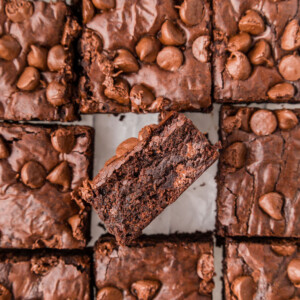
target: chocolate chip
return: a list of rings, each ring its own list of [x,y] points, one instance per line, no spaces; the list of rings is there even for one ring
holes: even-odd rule
[[[82,3],[82,12],[83,24],[87,24],[88,22],[92,20],[95,14],[95,10],[93,5],[91,1],[92,0],[83,0]]]
[[[276,111],[276,113],[278,121],[279,128],[283,130],[289,130],[295,127],[298,123],[299,122],[297,117],[295,113],[290,110],[286,109],[284,109]]]
[[[18,57],[21,51],[21,47],[17,40],[11,36],[9,35],[5,35],[0,38],[0,58],[1,58],[5,60],[10,61]]]
[[[251,73],[251,66],[249,61],[246,55],[241,52],[237,51],[233,52],[232,52],[226,63],[226,68],[231,77],[236,80],[245,80],[249,78]]]
[[[18,23],[30,18],[32,16],[33,12],[33,5],[30,1],[22,0],[14,0],[6,4],[5,11],[8,18],[12,21]]]
[[[208,36],[200,36],[193,42],[192,47],[192,52],[194,57],[199,61],[205,63],[207,62],[210,56],[209,50],[210,42],[210,37]]]
[[[61,153],[70,153],[74,147],[75,143],[75,136],[73,130],[68,128],[59,128],[51,134],[51,141],[54,148],[56,150]]]
[[[291,51],[295,50],[300,47],[300,30],[298,20],[294,19],[295,20],[290,21],[286,27],[282,36],[281,41],[281,45],[282,49],[289,51]]]
[[[228,50],[232,52],[238,51],[242,52],[246,52],[250,49],[252,41],[252,39],[250,35],[248,33],[244,32],[241,32],[236,35],[230,38],[228,44]]]
[[[201,22],[204,12],[204,7],[202,1],[196,0],[184,0],[180,7],[179,12],[181,20],[186,24],[186,25],[191,26],[195,25]]]
[[[53,47],[49,50],[47,61],[47,64],[50,71],[59,71],[65,67],[66,66],[66,62],[67,55],[62,45],[57,45]]]
[[[142,141],[146,139],[150,136],[154,129],[158,127],[158,125],[154,124],[150,124],[152,125],[148,125],[144,127],[139,131],[138,138],[139,141]]]
[[[241,126],[241,119],[239,117],[235,116],[229,116],[224,119],[223,122],[223,129],[226,133],[230,133],[234,131],[235,129],[239,129]]]
[[[236,115],[240,120],[241,118],[241,129],[247,132],[251,132],[250,127],[249,121],[251,116],[251,109],[250,109],[246,107],[238,109],[238,111]]]
[[[295,89],[293,85],[289,83],[279,83],[272,87],[267,93],[268,97],[273,100],[275,101],[288,100],[292,99],[295,93]]]
[[[287,271],[288,277],[292,283],[293,283],[295,287],[300,288],[300,260],[299,258],[295,258],[288,264]]]
[[[197,273],[200,278],[206,281],[210,281],[213,278],[214,274],[214,259],[212,255],[210,254],[202,254],[197,264]]]
[[[52,170],[48,175],[46,179],[52,183],[53,184],[57,185],[62,186],[64,192],[70,188],[72,173],[71,174],[71,169],[66,161],[63,161]]]
[[[29,65],[38,69],[44,71],[47,69],[47,56],[48,52],[47,49],[46,49],[42,47],[38,47],[34,45],[31,45],[31,50],[28,55],[27,57],[27,61]]]
[[[295,245],[291,245],[279,244],[277,245],[271,245],[271,249],[277,254],[281,256],[289,256],[293,254],[297,249],[297,246]]]
[[[105,287],[98,291],[97,296],[97,300],[122,300],[123,298],[122,292],[118,289],[114,287]]]
[[[231,286],[231,289],[233,293],[237,298],[239,300],[253,300],[256,292],[256,285],[254,281],[251,276],[240,276],[234,280]]]
[[[163,24],[161,28],[160,37],[159,39],[162,44],[170,46],[178,46],[184,44],[186,40],[184,34],[172,21],[168,20],[166,20]]]
[[[92,0],[92,1],[94,5],[97,9],[107,10],[110,9],[115,8],[116,3],[115,0]]]
[[[12,299],[12,295],[10,291],[2,284],[0,284],[0,299],[3,300],[10,300]]]
[[[146,86],[138,84],[133,86],[130,92],[130,99],[133,111],[138,112],[147,108],[155,100],[155,96],[153,94]]]
[[[117,57],[113,60],[115,67],[121,70],[126,73],[136,72],[139,70],[139,66],[137,61],[136,59],[128,50],[124,49],[121,49],[117,50]]]
[[[136,52],[140,60],[146,62],[151,63],[155,61],[158,53],[160,49],[160,44],[158,40],[155,37],[151,36],[146,36],[141,38],[141,39],[136,46]]]
[[[239,22],[239,27],[240,31],[246,32],[251,34],[254,35],[258,35],[264,32],[265,30],[265,26],[264,22],[262,18],[256,11],[252,10],[247,10],[245,15],[243,16]]]
[[[264,136],[272,134],[276,129],[277,127],[277,120],[275,116],[272,111],[262,109],[257,111],[252,115],[252,116],[250,120],[250,127],[253,132],[257,135],[260,136]]]
[[[46,176],[46,172],[43,166],[39,163],[35,161],[30,161],[26,163],[25,163],[21,170],[21,178],[24,184],[28,186],[33,189],[42,187],[44,184]]]
[[[40,81],[40,75],[39,71],[35,68],[33,67],[26,67],[25,69],[19,78],[16,85],[21,90],[29,91],[33,90],[39,85]]]
[[[9,157],[9,150],[7,146],[6,145],[5,141],[1,135],[0,138],[0,159],[5,159]]]
[[[130,101],[129,96],[129,86],[128,82],[124,79],[120,78],[116,78],[114,82],[114,85],[112,86],[107,87],[104,91],[105,96],[123,105],[129,105]]]
[[[248,56],[250,60],[251,63],[255,65],[264,65],[268,67],[273,67],[274,65],[274,61],[271,55],[271,50],[270,46],[265,40],[261,39],[255,44],[253,48],[250,52]]]
[[[75,238],[80,234],[79,231],[80,231],[79,229],[81,225],[81,219],[79,215],[80,214],[75,214],[77,215],[74,215],[67,220],[72,229],[72,234]]]
[[[119,157],[124,155],[130,152],[138,143],[138,139],[133,137],[127,139],[120,144],[119,145],[116,150],[116,156]]]
[[[271,192],[263,195],[258,200],[260,208],[272,218],[276,220],[280,220],[283,218],[281,212],[283,204],[283,197],[279,194],[275,192]]]
[[[175,71],[179,69],[183,62],[183,55],[181,51],[177,48],[173,46],[167,46],[160,51],[157,56],[157,64],[163,69],[169,71]]]
[[[50,103],[54,106],[60,106],[67,103],[66,94],[67,90],[65,85],[55,81],[51,81],[53,82],[50,82],[46,89],[46,97],[49,103]]]
[[[241,168],[245,165],[247,153],[247,149],[244,143],[240,142],[235,142],[226,148],[223,153],[223,158],[225,163],[235,168]]]
[[[139,300],[150,300],[154,298],[160,287],[160,283],[159,281],[149,280],[142,280],[136,282],[131,285],[131,291],[138,299]]]
[[[300,56],[296,54],[290,54],[292,55],[287,55],[282,58],[279,64],[279,71],[284,78],[284,79],[292,81],[296,81],[300,79]]]

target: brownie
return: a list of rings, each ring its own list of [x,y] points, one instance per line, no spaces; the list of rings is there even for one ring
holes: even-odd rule
[[[109,233],[115,235],[118,243],[127,244],[140,235],[143,229],[170,204],[174,202],[218,157],[218,144],[213,146],[201,132],[195,127],[193,123],[182,114],[172,112],[158,125],[150,125],[143,128],[139,134],[139,138],[130,138],[121,143],[116,150],[116,155],[106,162],[105,166],[92,181],[84,181],[83,186],[80,190],[82,199],[92,204]]]
[[[218,173],[217,220],[217,230],[220,235],[237,236],[264,236],[287,237],[300,237],[300,204],[299,191],[300,183],[299,179],[300,171],[299,167],[300,161],[299,151],[300,139],[300,109],[291,110],[287,109],[271,110],[253,108],[224,106],[221,110],[220,117],[221,137],[223,145],[223,150],[221,154]]]
[[[239,299],[264,299],[268,300],[283,299],[295,300],[300,298],[300,294],[299,284],[300,280],[300,257],[299,242],[281,240],[263,239],[259,241],[253,241],[253,239],[245,241],[237,241],[227,238],[225,248],[225,257],[223,263],[225,294],[224,300]]]
[[[58,254],[23,254],[8,253],[4,254],[0,254],[0,299],[6,300],[41,299],[47,300],[56,299],[70,299],[87,300],[91,299],[90,274],[90,260],[89,256],[70,255]]]
[[[89,235],[89,217],[90,207],[81,201],[77,195],[76,188],[91,175],[93,146],[93,129],[85,126],[41,126],[23,125],[0,123],[0,130],[0,248],[80,248],[85,246]]]
[[[82,0],[82,9],[84,28],[79,47],[81,55],[82,74],[79,87],[81,113],[122,113],[131,111],[136,113],[155,112],[164,110],[191,111],[209,110],[211,105],[211,65],[210,61],[211,23],[211,5],[210,0],[167,0],[163,1],[157,0],[138,1],[134,0],[112,0],[108,1],[90,0]]]
[[[101,237],[96,244],[94,248],[94,273],[97,290],[97,300],[109,299],[122,300],[137,299],[141,300],[152,299],[158,300],[165,299],[182,299],[189,300],[212,299],[212,291],[214,287],[213,279],[214,275],[213,241],[211,235],[207,234],[203,235],[199,233],[188,235],[165,235],[142,236],[130,246],[117,246],[114,238],[110,237]]]
[[[62,1],[47,3],[43,1],[11,0],[0,0],[0,86],[1,90],[0,99],[0,119],[11,120],[50,120],[71,121],[77,119],[77,113],[75,109],[72,94],[72,85],[75,78],[73,70],[73,40],[79,35],[80,26],[72,16],[70,8]]]
[[[213,0],[214,54],[213,60],[214,76],[214,98],[221,103],[264,102],[300,102],[300,61],[299,50],[300,44],[299,27],[300,13],[298,0]]]

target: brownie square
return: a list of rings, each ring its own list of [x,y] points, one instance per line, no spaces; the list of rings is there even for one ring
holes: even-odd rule
[[[212,299],[212,291],[214,287],[213,276],[215,275],[214,270],[213,245],[212,237],[208,234],[204,235],[198,233],[191,235],[173,235],[143,236],[130,246],[118,246],[112,237],[101,237],[96,244],[94,250],[94,273],[97,290],[97,299],[121,299],[125,300],[134,299],[153,299],[157,300],[166,299],[176,299],[197,300]]]
[[[211,4],[209,0],[190,0],[178,1],[169,0],[137,1],[133,0],[101,1],[82,0],[82,9],[84,28],[80,43],[82,73],[79,86],[81,113],[120,113],[133,111],[137,113],[154,112],[165,110],[188,111],[207,111],[211,105],[211,70],[210,55],[211,27]]]
[[[85,126],[43,126],[21,125],[1,123],[0,130],[0,248],[80,248],[85,246],[89,235],[89,214],[90,208],[77,197],[76,191],[71,194],[81,183],[91,175],[93,147],[93,129]]]
[[[70,299],[87,300],[92,299],[91,295],[90,272],[90,260],[89,256],[82,256],[71,254],[54,254],[50,253],[34,254],[24,254],[16,253],[12,253],[0,254],[0,298],[4,300],[17,299],[21,300],[30,299],[43,299],[47,300],[56,299]]]
[[[145,127],[139,132],[139,138],[130,138],[121,143],[116,150],[116,155],[106,162],[105,166],[92,181],[85,181],[80,191],[82,198],[94,207],[109,233],[115,235],[118,243],[127,244],[140,235],[143,229],[170,204],[174,202],[218,157],[219,144],[213,145],[207,140],[206,136],[199,131],[190,120],[183,115],[174,112],[168,114],[166,118],[158,125],[153,124]]]
[[[214,54],[213,60],[214,76],[214,98],[221,103],[272,102],[300,102],[300,88],[299,23],[300,17],[299,0],[280,1],[272,0],[213,0]]]
[[[283,109],[275,111],[255,108],[223,106],[220,115],[221,138],[224,149],[221,153],[217,180],[218,184],[217,209],[217,231],[219,235],[238,236],[264,236],[287,237],[300,237],[300,224],[299,220],[300,208],[299,188],[300,162],[300,126],[299,122],[300,110],[293,110]]]
[[[1,89],[0,100],[0,119],[11,120],[48,120],[71,121],[78,118],[72,95],[72,86],[74,79],[72,42],[79,35],[80,27],[72,15],[70,8],[62,1],[47,3],[43,1],[11,0],[2,0],[0,8],[0,85]]]
[[[299,242],[280,240],[265,239],[257,241],[249,240],[240,242],[227,238],[225,248],[225,257],[223,263],[225,294],[224,300],[239,299],[289,299],[294,300],[299,299],[300,295],[299,283],[300,257]]]

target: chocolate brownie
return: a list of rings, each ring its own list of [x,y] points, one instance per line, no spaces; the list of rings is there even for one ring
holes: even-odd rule
[[[300,102],[300,59],[299,52],[300,42],[299,25],[300,17],[299,0],[213,0],[214,52],[213,65],[214,69],[214,98],[221,103],[262,102]]]
[[[90,278],[90,258],[87,256],[72,255],[36,254],[32,255],[28,254],[25,255],[21,254],[10,253],[6,254],[0,254],[0,299],[5,300],[11,300],[16,299],[20,300],[31,299],[42,299],[46,300],[57,299],[68,299],[87,300],[92,299],[91,295]]]
[[[30,120],[34,119],[52,121],[52,120],[69,121],[77,119],[77,115],[72,98],[72,85],[74,78],[72,63],[73,59],[72,46],[73,41],[79,34],[81,28],[72,16],[70,8],[62,1],[47,3],[43,1],[11,0],[0,0],[0,86],[1,90],[0,99],[0,119],[11,120]]]
[[[300,295],[299,282],[300,284],[300,256],[299,243],[290,241],[265,239],[258,241],[249,240],[240,242],[227,238],[225,248],[225,257],[223,263],[224,280],[225,290],[225,300],[229,300],[236,299],[241,300],[264,299],[268,300],[283,299],[295,300],[299,299]]]
[[[241,107],[224,106],[221,110],[220,117],[221,137],[223,145],[223,150],[220,157],[218,176],[217,219],[217,227],[219,235],[240,236],[265,236],[288,237],[300,237],[300,204],[299,191],[300,183],[299,179],[300,171],[300,145],[300,110],[294,110],[282,109],[273,111],[264,109]]]
[[[211,68],[210,57],[211,27],[211,17],[210,0],[145,0],[141,1],[133,0],[82,0],[82,9],[84,28],[80,44],[82,74],[79,87],[80,99],[80,109],[82,113],[119,113],[132,111],[137,113],[156,112],[163,110],[190,111],[208,110],[211,105]]]
[[[82,198],[94,207],[109,233],[115,235],[118,243],[127,244],[140,235],[143,229],[170,204],[176,200],[218,157],[218,144],[213,146],[201,132],[184,115],[172,112],[158,125],[150,125],[143,128],[140,132],[138,138],[130,138],[126,140],[117,147],[115,156],[108,160],[103,168],[92,181],[85,181],[80,191]]]
[[[166,299],[174,299],[197,300],[212,299],[214,269],[213,244],[212,238],[210,234],[202,235],[197,233],[193,235],[143,236],[130,246],[117,246],[114,238],[110,237],[103,237],[99,239],[95,246],[94,251],[95,283],[98,290],[97,295],[97,300],[111,299],[120,300],[138,299],[140,300],[153,299],[157,300]]]
[[[85,246],[89,235],[89,214],[90,208],[77,197],[76,190],[71,197],[71,192],[79,186],[83,180],[88,178],[91,172],[92,164],[93,129],[85,126],[43,126],[21,125],[1,123],[0,130],[0,248],[79,248]]]

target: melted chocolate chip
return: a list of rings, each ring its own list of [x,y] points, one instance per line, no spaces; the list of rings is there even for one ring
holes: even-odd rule
[[[251,276],[240,276],[234,280],[231,286],[232,291],[237,298],[239,300],[253,300],[256,292],[256,285]]]
[[[131,288],[131,292],[136,296],[137,296],[138,300],[151,300],[154,298],[160,287],[160,283],[159,281],[149,280],[140,280],[142,281],[138,281],[132,284]]]
[[[145,109],[152,104],[155,99],[155,97],[151,91],[146,87],[143,85],[134,85],[131,90],[130,93],[130,99],[133,111],[138,112]]]
[[[228,165],[229,165],[235,168],[241,168],[245,165],[247,154],[247,149],[244,143],[240,142],[235,142],[225,149],[223,155],[224,162]]]
[[[293,254],[297,249],[297,247],[296,245],[292,245],[278,244],[279,245],[273,244],[275,245],[271,245],[271,249],[277,254],[281,256],[289,256]]]
[[[17,82],[17,87],[22,90],[28,91],[32,91],[33,90],[39,85],[40,81],[40,74],[39,72],[36,68],[32,67],[26,67],[23,72],[19,78]]]
[[[294,128],[299,122],[297,117],[295,113],[290,110],[284,109],[276,111],[276,113],[278,121],[279,128],[283,130],[289,130]]]
[[[60,106],[67,103],[68,101],[66,98],[66,96],[67,90],[65,85],[60,83],[56,81],[51,81],[53,82],[50,82],[46,89],[46,97],[49,103],[50,103],[54,106]]]
[[[210,37],[208,36],[200,36],[193,42],[192,47],[192,52],[194,57],[199,61],[205,63],[209,60],[210,55],[209,51],[210,41]]]
[[[295,50],[300,47],[300,30],[298,20],[294,19],[295,20],[290,21],[286,27],[282,36],[281,41],[281,45],[282,49],[289,51],[291,51]]]
[[[116,150],[116,156],[119,157],[124,155],[130,152],[138,143],[138,139],[133,137],[127,139],[120,144],[119,145]]]
[[[173,72],[179,69],[183,62],[183,55],[181,51],[177,48],[173,46],[167,46],[160,51],[157,56],[157,63],[162,69]]]
[[[146,36],[141,38],[136,47],[136,52],[140,60],[146,62],[150,63],[155,62],[158,53],[160,49],[160,44],[158,40],[155,37],[151,36]]]
[[[281,83],[277,84],[271,88],[269,90],[267,93],[269,98],[275,101],[288,100],[292,99],[295,93],[295,89],[293,85],[285,82],[286,83]]]
[[[264,32],[265,30],[265,26],[264,22],[262,18],[256,11],[252,10],[248,10],[244,16],[243,16],[239,22],[239,27],[240,31],[249,33],[253,35],[258,35]]]
[[[117,50],[117,57],[113,60],[115,67],[121,70],[126,73],[136,72],[139,70],[139,66],[137,61],[136,59],[128,50],[124,49],[121,49]]]
[[[60,128],[53,132],[51,136],[51,141],[54,148],[56,150],[59,152],[64,153],[70,153],[74,147],[75,143],[75,139],[74,132],[70,129],[64,128]]]
[[[25,164],[24,165],[21,170],[21,178],[24,184],[28,186],[33,189],[42,187],[44,184],[46,176],[46,171],[43,166],[39,163],[35,161],[30,161]]]
[[[104,91],[105,96],[123,105],[129,105],[130,101],[129,96],[129,85],[127,81],[125,79],[121,78],[116,78],[114,82],[114,85],[112,86],[107,87]]]
[[[295,287],[300,288],[300,259],[298,258],[294,259],[288,264],[287,271],[288,277],[290,280],[295,286]]]
[[[226,68],[231,77],[236,80],[245,80],[249,78],[251,74],[251,66],[249,61],[246,55],[241,52],[237,51],[236,52],[232,52],[229,58],[227,59]]]
[[[33,5],[30,1],[22,0],[14,0],[6,4],[5,9],[6,14],[9,19],[14,22],[19,23],[24,21],[32,16],[34,9],[33,10]]]
[[[18,57],[21,51],[21,47],[17,40],[11,36],[9,35],[5,35],[0,38],[0,58],[1,58],[5,60],[10,61]]]
[[[95,14],[95,10],[94,5],[93,5],[91,0],[83,0],[82,3],[82,13],[83,23],[86,24],[90,21],[91,21]]]
[[[291,81],[296,81],[300,79],[300,57],[299,55],[295,53],[296,54],[292,54],[284,56],[281,60],[279,64],[279,70],[280,74],[284,77],[284,79]]]
[[[64,192],[70,188],[72,173],[71,169],[66,161],[63,161],[52,170],[48,175],[46,179],[52,183],[53,184],[57,185],[62,186]]]
[[[252,115],[252,116],[250,120],[250,125],[251,129],[256,135],[260,136],[264,136],[272,134],[276,129],[277,127],[277,120],[275,116],[272,111],[262,109],[257,111]]]
[[[65,67],[67,55],[62,45],[57,45],[53,47],[49,50],[47,61],[47,64],[50,71],[59,71]]]
[[[261,39],[255,44],[253,48],[248,55],[251,63],[255,65],[265,65],[268,67],[273,67],[274,65],[274,61],[271,55],[271,50],[270,46],[265,40]]]
[[[29,65],[38,69],[44,71],[47,69],[47,56],[48,52],[47,49],[46,49],[42,47],[38,47],[34,45],[31,45],[31,50],[28,55],[27,57],[27,61]]]
[[[193,26],[201,22],[201,20],[203,16],[204,8],[202,1],[196,0],[184,0],[180,7],[179,12],[180,17],[181,19],[185,24],[189,26]]]
[[[250,35],[248,33],[244,32],[241,32],[236,35],[230,38],[228,44],[228,50],[232,52],[238,51],[242,52],[246,52],[250,49],[252,41],[252,39]]]
[[[170,46],[178,46],[184,44],[186,40],[184,34],[172,21],[168,20],[166,20],[163,24],[161,28],[160,37],[159,39],[162,44]]]
[[[279,194],[275,192],[271,192],[263,195],[259,198],[259,204],[260,208],[272,218],[275,220],[281,220],[283,217],[281,213],[282,208],[283,204],[283,197]]]

